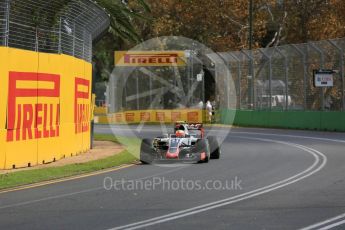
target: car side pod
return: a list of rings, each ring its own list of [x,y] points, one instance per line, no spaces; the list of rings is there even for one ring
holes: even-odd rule
[[[213,136],[209,136],[208,138],[207,136],[208,143],[209,141],[210,154],[210,158],[213,159],[218,159],[220,158],[221,150],[219,142],[217,138],[218,137]]]
[[[142,164],[150,164],[152,163],[154,159],[153,152],[154,152],[153,147],[152,145],[153,141],[152,139],[143,139],[141,143],[140,152],[140,160]]]

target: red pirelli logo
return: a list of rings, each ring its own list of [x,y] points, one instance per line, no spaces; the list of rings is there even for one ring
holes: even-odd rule
[[[80,78],[75,78],[75,103],[74,101],[75,107],[74,119],[75,123],[75,133],[81,133],[86,132],[90,130],[90,102],[89,98],[90,90],[90,81],[86,79]]]
[[[140,120],[143,121],[150,121],[150,116],[151,118],[150,112],[141,112],[140,115]]]
[[[125,113],[125,117],[127,122],[134,122],[134,115],[135,117],[134,113],[130,112],[131,113]]]
[[[24,72],[9,72],[8,110],[7,111],[7,142],[44,138],[59,136],[60,104],[59,105],[60,89],[60,76],[55,74]],[[30,98],[36,98],[36,103],[30,103]],[[46,103],[41,103],[38,101],[50,101]],[[54,103],[52,98],[57,98]]]
[[[188,112],[187,114],[187,118],[188,122],[198,122],[199,120],[199,113],[197,112]]]
[[[115,117],[116,122],[122,122],[122,114],[116,114]]]
[[[156,112],[156,120],[159,121],[165,121],[165,113],[163,112]]]
[[[171,120],[174,122],[181,120],[181,112],[171,112]]]

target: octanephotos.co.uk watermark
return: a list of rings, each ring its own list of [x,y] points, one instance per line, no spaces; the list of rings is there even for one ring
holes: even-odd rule
[[[103,181],[103,188],[108,191],[112,190],[117,191],[151,191],[155,190],[168,191],[208,191],[215,190],[219,191],[224,190],[242,190],[242,180],[237,177],[227,180],[195,180],[182,178],[180,179],[175,179],[171,180],[164,177],[153,177],[149,179],[134,180],[118,179],[114,179],[110,177],[105,177]]]

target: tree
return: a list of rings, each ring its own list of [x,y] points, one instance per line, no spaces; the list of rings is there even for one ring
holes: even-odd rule
[[[132,9],[130,5],[126,1],[116,0],[98,0],[98,4],[103,7],[109,13],[110,19],[110,26],[108,32],[103,37],[103,38],[94,45],[94,56],[93,60],[96,65],[96,70],[97,81],[103,81],[108,79],[113,68],[114,59],[113,56],[115,50],[123,49],[130,44],[136,44],[142,40],[134,25],[134,20],[149,20],[148,13],[150,13],[150,6],[143,0],[134,0],[133,4],[135,4],[135,9]]]
[[[236,50],[248,48],[248,12],[249,0],[159,0],[146,0],[151,7],[152,23],[136,23],[137,30],[141,31],[141,35],[144,40],[154,37],[167,35],[184,36],[198,41],[208,46],[216,51],[223,51]],[[300,43],[315,40],[326,39],[345,35],[344,25],[345,19],[344,14],[345,2],[341,0],[311,0],[307,1],[299,0],[254,0],[254,48],[274,46],[291,43]]]
[[[136,6],[140,6],[145,11],[136,11],[132,9],[126,1],[114,0],[98,0],[98,4],[105,8],[108,13],[109,13],[110,17],[110,25],[109,32],[114,35],[126,40],[133,42],[137,42],[141,40],[141,38],[135,29],[132,22],[134,18],[147,19],[144,15],[144,13],[150,13],[150,8],[144,0],[135,0]]]

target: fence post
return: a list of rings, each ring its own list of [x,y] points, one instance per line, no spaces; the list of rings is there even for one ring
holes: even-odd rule
[[[337,42],[330,40],[328,40],[329,43],[339,51],[339,58],[340,75],[342,83],[342,94],[341,92],[342,98],[342,111],[345,111],[345,87],[344,70],[344,50],[335,43]]]
[[[36,25],[35,30],[35,51],[38,52],[38,28]]]
[[[235,56],[237,55],[234,55],[229,52],[228,54],[237,62],[237,70],[238,80],[237,78],[238,82],[238,89],[239,105],[239,109],[241,110],[242,99],[241,98],[241,74],[242,76],[240,65],[240,60]]]
[[[58,41],[58,53],[61,54],[62,52],[62,20],[60,16],[59,22],[59,26]]]
[[[251,79],[248,80],[251,82],[252,83],[250,85],[248,83],[248,87],[250,86],[250,88],[248,90],[249,94],[248,95],[249,100],[248,101],[250,104],[252,101],[253,105],[253,110],[256,106],[255,105],[256,103],[254,94],[255,94],[254,88],[254,84],[253,85],[252,82],[254,83],[255,75],[254,68],[254,60],[252,56],[253,55],[248,55],[245,51],[241,50],[241,53],[245,55],[250,61],[250,73],[252,74]]]
[[[271,56],[269,56],[269,87],[270,103],[270,110],[272,110],[272,63]]]
[[[92,55],[92,46],[93,48],[92,41],[92,35],[89,33],[86,39],[87,41],[87,60],[92,61],[93,56]]]
[[[84,60],[86,60],[85,53],[85,49],[86,35],[86,31],[84,28],[83,33],[82,48],[82,56]]]
[[[10,17],[10,0],[7,0],[6,3],[6,7],[5,24],[5,33],[4,46],[6,46],[6,48],[9,44],[9,33]]]
[[[75,27],[76,29],[75,24],[75,20],[73,23],[73,31],[72,36],[73,42],[72,51],[73,49],[72,53],[73,55],[71,56],[75,56]]]
[[[224,83],[226,87],[225,86],[226,92],[227,103],[227,107],[229,110],[231,106],[230,101],[231,94],[230,93],[231,84],[233,84],[233,81],[231,81],[231,70],[232,66],[231,66],[229,61],[228,58],[224,58],[223,56],[219,55],[224,62],[225,65],[223,65],[227,67],[224,70],[224,66],[222,71],[225,71],[224,76]]]
[[[255,76],[254,69],[254,63],[253,52],[254,51],[250,50],[250,57],[251,55],[250,64],[250,69],[249,73],[251,77],[249,80],[250,85],[249,86],[249,100],[250,108],[253,109],[255,108],[255,104],[254,85],[254,74]]]
[[[127,106],[127,95],[128,97],[127,92],[127,85],[128,77],[127,77],[124,84],[124,96],[125,94],[124,99],[124,106],[127,110],[128,107]],[[113,99],[112,101],[114,101]],[[114,93],[114,90],[113,91]],[[123,104],[122,105],[123,107]]]
[[[138,95],[140,94],[139,91],[139,76],[140,75],[136,74],[136,91],[137,95],[136,106],[138,111],[140,108],[140,104],[139,99],[140,99]]]
[[[267,58],[269,62],[269,97],[270,95],[269,101],[270,105],[269,107],[271,111],[272,109],[272,63],[271,56],[267,55],[264,51],[261,50],[263,49],[258,49],[260,53],[262,53],[265,58]]]
[[[288,110],[288,104],[289,106],[288,102],[289,96],[288,98],[289,94],[288,81],[288,70],[289,72],[288,65],[288,59],[286,55],[278,48],[280,47],[277,47],[275,48],[280,55],[284,58],[285,74],[285,110]]]
[[[303,91],[304,95],[304,110],[308,109],[307,108],[307,73],[306,60],[306,56],[304,52],[299,48],[298,47],[298,46],[294,44],[290,45],[302,56],[303,62],[303,69],[304,77],[303,81],[304,93]]]
[[[310,46],[320,54],[320,67],[321,69],[324,68],[324,55],[321,49],[317,47],[314,43],[307,43],[311,45]],[[321,88],[321,94],[320,92],[321,96],[320,94],[321,100],[321,111],[325,110],[324,109],[324,88]]]
[[[150,102],[150,108],[148,109],[152,109],[153,105],[152,104],[152,81],[151,76],[152,74],[150,70],[148,77],[149,79],[149,88],[150,96],[149,94]],[[176,85],[174,81],[174,86]],[[176,81],[176,79],[173,80]],[[175,96],[176,98],[176,95]]]
[[[227,109],[230,109],[230,91],[229,86],[230,82],[231,82],[229,78],[229,73],[231,76],[231,72],[230,70],[231,68],[230,63],[227,58],[226,58],[220,54],[218,54],[218,56],[224,64],[225,65],[219,65],[219,63],[218,61],[215,65],[216,70],[221,71],[221,75],[223,76],[224,90],[224,96],[226,99]],[[218,75],[218,72],[215,73]],[[223,67],[227,66],[226,67],[226,68]],[[218,68],[216,67],[219,66]]]

